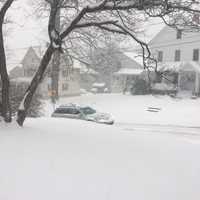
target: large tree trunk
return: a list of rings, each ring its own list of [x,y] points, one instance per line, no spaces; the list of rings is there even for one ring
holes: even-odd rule
[[[52,94],[51,99],[53,103],[55,103],[57,99],[58,101],[59,95],[59,79],[60,63],[60,51],[58,50],[56,50],[53,56],[52,63],[51,80],[51,86]],[[58,33],[60,32],[60,10],[59,8],[56,14],[55,21],[56,19],[55,24],[55,28]]]
[[[47,49],[42,59],[38,69],[33,79],[32,80],[30,85],[26,91],[26,92],[18,110],[17,117],[17,123],[22,127],[25,120],[27,114],[27,110],[29,109],[32,98],[35,92],[43,78],[44,72],[45,72],[53,54],[55,50],[52,46],[51,44]]]
[[[59,68],[60,64],[60,52],[57,50],[56,50],[53,56],[52,63],[51,80],[51,86],[52,94],[51,99],[53,103],[55,103],[57,99],[58,101],[59,95],[59,76],[60,66]]]
[[[0,28],[0,71],[2,86],[2,115],[4,119],[5,122],[11,122],[11,110],[9,96],[9,77],[7,72],[6,63],[5,53],[3,37],[2,25]]]

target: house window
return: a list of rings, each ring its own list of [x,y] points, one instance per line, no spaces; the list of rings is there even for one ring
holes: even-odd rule
[[[194,49],[193,52],[193,61],[199,61],[199,49]]]
[[[177,39],[181,39],[182,37],[182,30],[177,30],[177,34],[176,37]]]
[[[158,51],[158,60],[157,58],[158,62],[162,62],[163,60],[163,51]]]
[[[175,60],[174,58],[175,62],[176,62],[180,61],[181,55],[181,51],[180,50],[176,50],[175,53]]]
[[[69,86],[69,84],[67,83],[63,83],[62,86],[62,90],[66,90],[64,91],[68,90]]]

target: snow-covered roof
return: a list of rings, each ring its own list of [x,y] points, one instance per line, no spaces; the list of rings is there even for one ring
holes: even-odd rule
[[[158,71],[171,71],[178,72],[180,69],[180,67],[182,63],[180,62],[164,62],[162,63],[158,63]]]
[[[177,30],[169,26],[165,25],[149,42],[148,44],[150,47],[151,48],[156,48],[156,49],[161,47],[162,45],[167,46],[174,44],[178,45],[182,44],[186,42],[191,42],[191,38],[196,38],[197,41],[198,39],[199,41],[200,37],[199,31],[189,31],[185,29],[183,32],[184,32],[183,37],[182,35],[182,40],[177,40],[176,38],[176,34]]]
[[[143,68],[141,64],[140,65],[141,61],[141,59],[142,58],[138,57],[137,53],[131,52],[125,52],[123,53],[119,53],[118,57],[119,57],[121,63],[121,67],[118,72],[115,73],[115,75],[138,75],[142,73],[143,72]]]
[[[95,83],[91,86],[96,87],[104,87],[105,85],[105,83]]]
[[[124,68],[137,69],[141,69],[143,68],[141,64],[137,62],[140,60],[138,58],[140,57],[137,57],[137,54],[128,52],[120,52],[119,54],[118,52],[118,57],[121,63],[121,69]],[[135,60],[138,59],[137,61]]]
[[[172,62],[158,63],[158,71],[172,71],[176,72],[183,71],[195,71],[200,73],[200,66],[197,62],[191,61],[187,61],[189,62]]]
[[[156,84],[152,85],[152,89],[160,90],[164,90],[162,91],[167,90],[173,90],[177,89],[175,85],[173,84],[168,84],[161,82],[163,83],[154,83]]]
[[[11,82],[16,82],[20,83],[23,82],[30,83],[32,79],[31,77],[17,77],[19,78],[15,78],[11,79]]]
[[[94,70],[90,68],[91,69],[82,68],[81,69],[80,73],[83,74],[94,74],[95,75],[99,73]]]
[[[142,65],[138,67],[142,67],[143,63],[143,61],[142,56],[138,55],[140,54],[136,52],[124,52],[125,55],[136,62],[137,64]]]
[[[9,50],[7,50],[8,60],[7,62],[9,70],[10,70],[17,66],[20,66],[29,48],[18,48],[20,49],[12,50],[7,49]],[[31,48],[35,51],[36,55],[40,58],[42,54],[43,50],[39,47],[29,47]]]
[[[142,73],[143,71],[143,69],[133,69],[127,68],[123,68],[121,69],[117,72],[114,74],[119,75],[138,75]]]
[[[193,71],[194,70],[195,71],[200,73],[200,64],[196,62],[192,61],[188,62],[184,62],[182,67],[181,68],[182,71]],[[193,70],[191,70],[192,68]]]
[[[43,54],[45,50],[45,48],[41,47],[37,46],[39,47],[34,47],[24,48],[18,49],[14,51],[8,50],[8,65],[9,71],[12,71],[16,66],[21,67],[23,66],[23,63],[26,58],[29,57],[30,54],[34,54],[38,59],[38,62],[40,58],[41,59]],[[64,54],[62,54],[61,57],[61,68],[65,68],[68,63],[68,59],[70,59]],[[78,61],[74,59],[73,62],[73,68],[76,69],[81,69],[82,67],[81,63]]]

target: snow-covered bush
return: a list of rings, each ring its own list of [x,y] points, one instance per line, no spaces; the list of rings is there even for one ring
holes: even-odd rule
[[[19,107],[20,103],[22,100],[27,87],[26,84],[22,83],[18,83],[18,85],[12,84],[11,85],[10,95],[11,105],[12,115],[15,115]],[[34,95],[33,100],[32,100],[30,108],[29,108],[27,116],[30,117],[40,117],[42,115],[41,108],[42,110],[42,106],[41,95],[40,94],[36,92]]]
[[[168,84],[163,82],[161,83],[155,83],[152,87],[151,91],[153,92],[151,93],[162,94],[170,94],[175,93],[176,95],[177,89],[176,85],[172,84]]]
[[[161,90],[174,90],[175,88],[176,87],[172,84],[168,84],[161,82],[163,83],[158,83],[154,84],[152,88],[154,89]]]
[[[20,103],[23,98],[23,96],[26,90],[27,86],[25,83],[18,83],[17,85],[11,82],[10,90],[10,94],[11,108],[12,114],[14,117],[19,107]],[[29,117],[39,117],[42,115],[41,108],[42,110],[42,105],[41,96],[37,93],[36,93],[33,98],[30,108],[27,115]],[[1,115],[2,109],[1,98],[0,101],[0,117]],[[1,96],[1,90],[0,92],[0,98]]]
[[[144,80],[140,78],[136,78],[134,82],[130,92],[131,92],[132,95],[141,95],[148,94],[149,92],[149,90],[148,83]]]

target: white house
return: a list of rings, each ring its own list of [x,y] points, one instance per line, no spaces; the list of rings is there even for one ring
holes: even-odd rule
[[[180,30],[176,30],[166,26],[149,42],[150,49],[155,58],[157,58],[158,64],[158,70],[164,72],[168,72],[172,73],[177,76],[177,85],[179,91],[185,90],[199,95],[200,93],[200,36],[200,32],[184,32]]]
[[[80,80],[80,67],[76,62],[72,67],[68,67],[66,63],[67,62],[67,58],[63,55],[62,54],[60,63],[59,80],[59,85],[58,92],[59,96],[72,96],[79,95],[80,93],[80,86],[79,82]],[[12,82],[16,82],[16,84],[20,82],[25,84],[27,85],[32,79],[39,65],[40,61],[40,57],[37,53],[36,54],[37,50],[31,47],[30,47],[23,56],[23,58],[18,66],[12,69],[9,74]],[[46,74],[42,82],[39,86],[38,91],[44,98],[47,98],[52,95],[51,90],[51,62]]]

